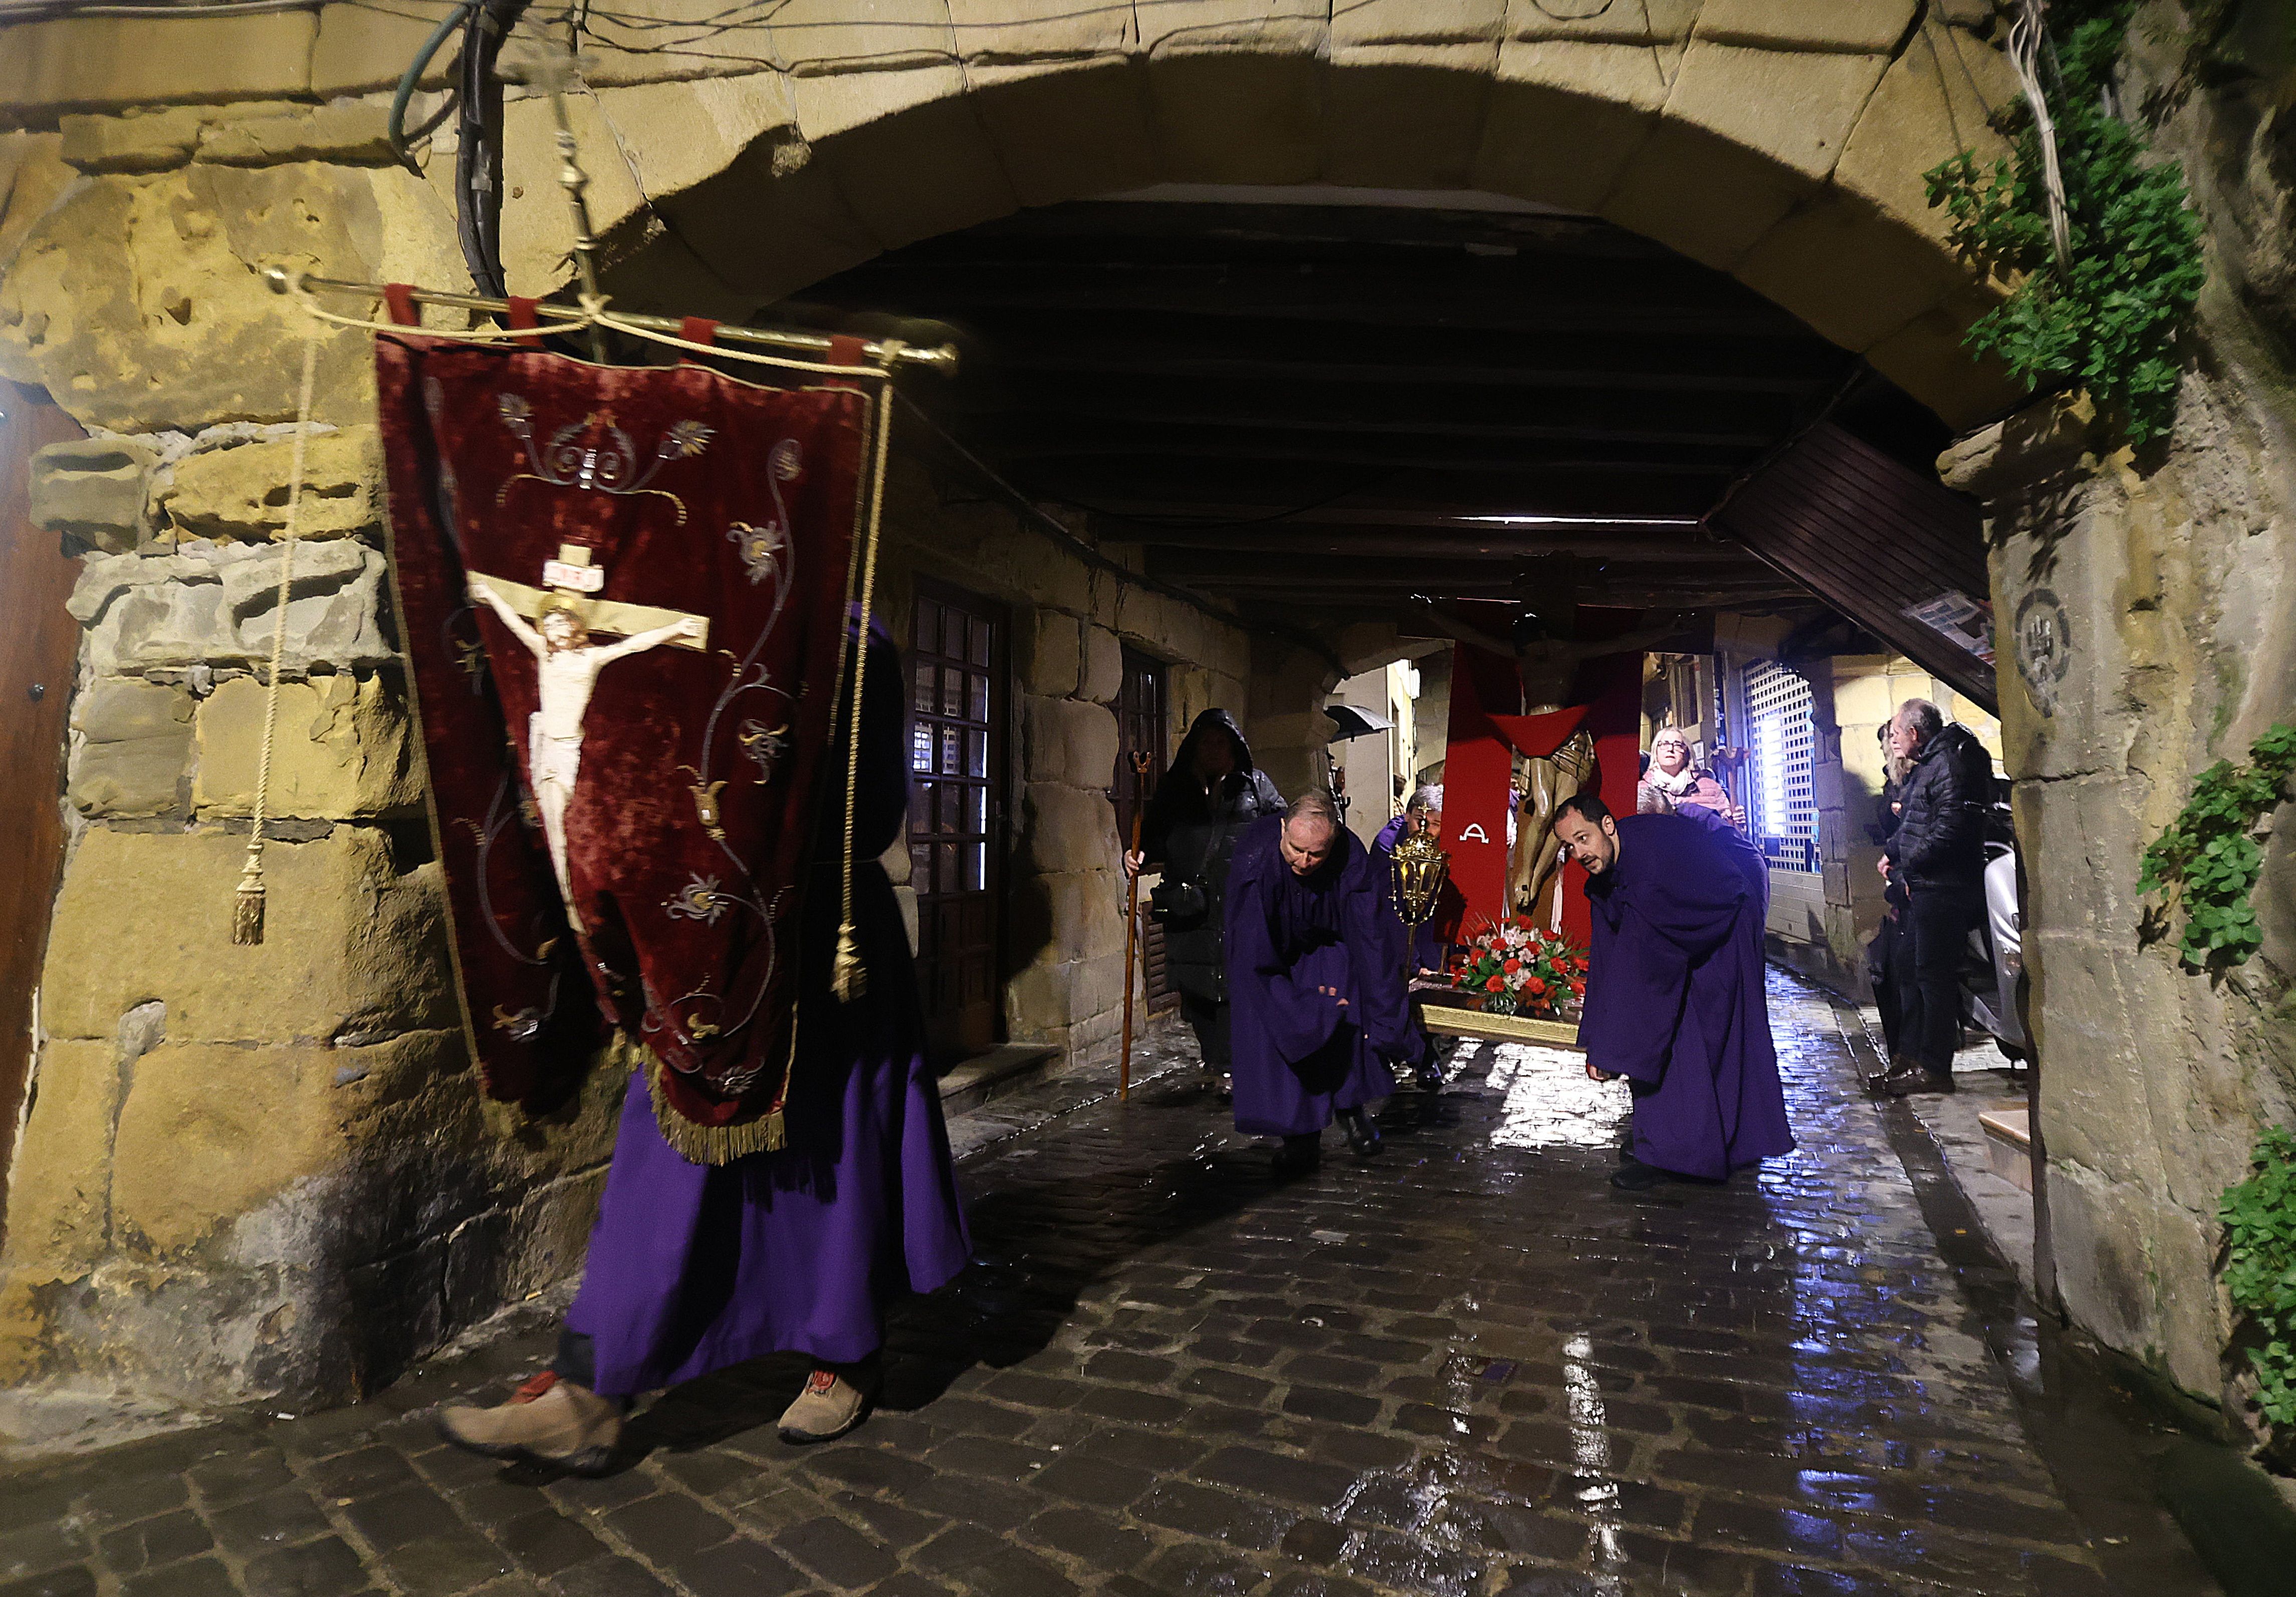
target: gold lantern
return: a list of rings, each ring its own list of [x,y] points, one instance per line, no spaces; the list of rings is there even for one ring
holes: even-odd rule
[[[1393,899],[1399,919],[1414,932],[1433,916],[1449,873],[1449,856],[1430,832],[1419,831],[1398,840],[1391,857]]]

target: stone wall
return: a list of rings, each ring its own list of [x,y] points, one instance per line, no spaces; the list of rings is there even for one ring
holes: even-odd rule
[[[266,102],[64,119],[56,131],[6,138],[0,369],[45,385],[95,437],[45,449],[33,463],[32,518],[85,559],[69,609],[85,629],[71,717],[67,804],[73,836],[39,994],[41,1034],[0,1260],[0,1384],[112,1389],[188,1405],[259,1396],[297,1405],[358,1395],[457,1331],[578,1268],[608,1151],[615,1073],[596,1071],[578,1101],[537,1120],[481,1102],[451,979],[416,745],[385,597],[380,454],[365,339],[319,329],[318,433],[309,441],[303,532],[289,598],[266,848],[270,926],[259,947],[230,944],[230,902],[249,824],[266,695],[257,674],[273,639],[299,344],[312,325],[258,276],[275,259],[345,276],[460,281],[449,208],[381,149],[380,108]]]
[[[1005,1027],[1010,1038],[1080,1051],[1117,1035],[1124,981],[1124,890],[1116,816],[1110,797],[1119,741],[1115,709],[1127,643],[1168,666],[1169,755],[1190,720],[1204,708],[1228,708],[1259,744],[1244,682],[1251,670],[1252,640],[1233,621],[1078,557],[1029,517],[958,489],[912,461],[898,467],[891,482],[877,609],[906,645],[916,577],[926,576],[1003,605],[1012,643],[1006,784],[1009,844],[1003,937]],[[887,864],[911,906],[906,846],[888,853]],[[1090,531],[1079,525],[1069,534],[1089,544]]]

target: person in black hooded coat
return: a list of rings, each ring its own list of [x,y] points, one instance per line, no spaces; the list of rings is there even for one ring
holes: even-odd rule
[[[1230,1069],[1228,1003],[1222,930],[1228,866],[1236,838],[1253,820],[1283,812],[1284,800],[1269,777],[1256,767],[1242,730],[1227,710],[1213,708],[1198,715],[1155,790],[1144,821],[1141,849],[1126,859],[1128,874],[1160,864],[1164,880],[1152,897],[1152,910],[1165,929],[1165,961],[1209,1074],[1224,1077]]]

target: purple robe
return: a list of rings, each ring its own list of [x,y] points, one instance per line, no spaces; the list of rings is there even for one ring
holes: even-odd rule
[[[816,867],[806,901],[797,1073],[787,1110],[788,1146],[714,1167],[688,1163],[660,1135],[643,1071],[631,1079],[581,1289],[568,1314],[569,1329],[593,1338],[596,1390],[615,1396],[662,1388],[775,1351],[799,1351],[836,1364],[860,1361],[882,1344],[884,1307],[897,1295],[933,1290],[964,1267],[969,1253],[935,1076],[927,1066],[913,961],[898,903],[876,857],[898,835],[906,811],[906,701],[897,652],[873,627],[868,652],[854,864],[854,918],[869,978],[865,997],[840,1005],[827,989],[840,913],[836,871],[826,862]]]
[[[1793,1150],[1764,998],[1763,905],[1741,857],[1700,822],[1679,815],[1619,816],[1620,854],[1610,870],[1591,880],[1592,949],[1579,1037],[1591,1066],[1628,1077],[1635,1092],[1633,1152],[1643,1162],[1681,1174],[1719,1180],[1739,1167]]]
[[[1680,805],[1673,813],[1698,824],[1714,838],[1748,882],[1766,917],[1770,887],[1767,860],[1744,832],[1713,808],[1699,804]]]
[[[1281,815],[1252,823],[1235,845],[1226,897],[1225,942],[1231,1005],[1234,1122],[1239,1130],[1259,1136],[1319,1133],[1339,1110],[1357,1108],[1397,1091],[1385,1059],[1416,1065],[1424,1056],[1425,1039],[1411,1020],[1404,970],[1403,929],[1391,906],[1385,869],[1349,831],[1339,828],[1332,856],[1308,878],[1297,877],[1281,857]]]

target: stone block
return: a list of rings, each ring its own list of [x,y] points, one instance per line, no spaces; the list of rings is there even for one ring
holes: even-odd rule
[[[20,131],[0,135],[0,266],[11,259],[20,242],[66,188],[78,180],[78,174],[61,160],[61,135],[54,133]]]
[[[1483,139],[1491,74],[1500,49],[1495,38],[1471,45],[1367,45],[1336,53],[1329,78],[1324,182],[1367,187],[1442,188],[1466,187]]]
[[[1929,205],[1924,174],[1963,151],[1973,151],[1982,164],[2008,152],[2008,142],[1988,123],[1988,108],[2015,103],[2021,91],[2003,53],[1930,22],[1885,72],[1846,142],[1832,177],[1835,185],[1868,201],[1894,220],[1943,247],[1949,220],[1945,209]]]
[[[1032,782],[1027,787],[1027,847],[1031,864],[1039,872],[1113,869],[1117,862],[1118,846],[1113,807],[1103,792],[1057,783]]]
[[[279,538],[285,533],[294,444],[291,438],[193,453],[174,464],[170,480],[155,496],[160,517],[178,537],[251,542]],[[362,535],[380,537],[383,520],[383,466],[379,427],[364,423],[310,436],[305,443],[305,484],[299,512],[299,536],[316,539]]]
[[[1832,169],[1887,62],[1886,56],[1754,50],[1694,40],[1685,54],[1661,120],[1601,209],[1603,216],[1712,266],[1728,270]]]
[[[105,1253],[113,1126],[119,1108],[121,1073],[118,1045],[110,1039],[49,1040],[40,1050],[35,1079],[35,1096],[9,1182],[5,1262],[13,1267],[31,1264],[54,1267],[91,1267]]]
[[[72,720],[80,736],[74,748],[68,797],[84,814],[119,816],[150,816],[182,811],[181,782],[191,762],[193,698],[182,690],[134,679],[99,677],[76,700]]]
[[[2132,1201],[2137,1195],[2121,1183],[2105,1182],[2094,1172],[2056,1159],[2053,1150],[2047,1173],[2053,1249],[2057,1264],[2059,1290],[2074,1321],[2109,1347],[2140,1358],[2149,1350],[2152,1303],[2147,1276],[2152,1266],[2145,1243],[2143,1216]]]
[[[962,70],[950,64],[908,69],[794,78],[791,86],[801,133],[832,175],[851,211],[884,248],[894,248],[1010,214],[1021,206],[965,93]]]
[[[171,103],[298,98],[307,95],[318,18],[306,11],[243,16],[185,18],[156,24],[147,20],[110,17],[66,18],[10,28],[7,50],[0,52],[0,100],[18,119],[35,120],[40,112]],[[156,47],[155,33],[164,28],[165,47]]]
[[[1775,303],[1787,307],[1819,333],[1846,349],[1862,350],[1895,333],[1972,283],[1972,275],[1937,243],[1857,197],[1830,191],[1798,208],[1753,245],[1733,274]]]
[[[199,143],[199,155],[201,160],[229,165],[264,166],[316,160],[357,165],[390,164],[398,159],[388,140],[389,108],[380,103],[345,101],[281,116],[236,119],[206,128]]]
[[[406,704],[378,678],[333,675],[282,684],[266,813],[275,818],[339,819],[415,812],[422,803],[422,772],[414,749]],[[268,694],[252,676],[226,681],[199,708],[196,725],[199,761],[193,795],[195,814],[203,820],[251,815]]]
[[[1125,943],[1123,878],[1119,871],[1103,870],[1051,874],[1040,879],[1048,905],[1049,952],[1059,960],[1074,960],[1121,955]]]
[[[502,167],[506,196],[502,222],[502,266],[512,292],[539,296],[570,279],[573,230],[557,182],[562,163],[557,147],[557,123],[549,101],[540,96],[512,101],[504,106]],[[603,116],[595,94],[568,94],[564,103],[591,181],[586,193],[594,232],[603,236],[642,211],[647,201],[627,160],[621,158],[615,130]],[[601,159],[609,151],[617,158]]]
[[[1069,0],[948,0],[943,12],[951,25],[951,38],[968,68],[1120,54],[1134,44],[1136,22],[1129,10],[1074,6]]]
[[[435,864],[400,875],[381,832],[340,825],[324,838],[303,843],[269,842],[263,856],[268,890],[266,941],[250,948],[231,943],[231,915],[246,839],[230,834],[86,831],[70,857],[53,918],[43,980],[43,1021],[51,1036],[109,1037],[127,1009],[155,999],[168,1004],[169,1036],[185,1042],[287,1042],[459,1025],[442,925],[443,893]]]
[[[330,1101],[342,1052],[315,1045],[246,1047],[209,1043],[169,1043],[140,1059],[119,1115],[112,1192],[113,1221],[122,1249],[146,1257],[179,1250],[253,1213],[295,1181],[325,1175],[340,1159],[343,1138]]]
[[[1490,89],[1483,141],[1473,163],[1472,186],[1584,211],[1595,209],[1613,189],[1631,156],[1646,142],[1666,101],[1668,86],[1650,47],[1616,43],[1551,40],[1504,46]]]
[[[39,528],[108,553],[125,553],[139,546],[150,530],[146,509],[149,475],[159,456],[149,446],[133,438],[80,438],[45,446],[33,455],[29,487],[30,519]]]
[[[1504,33],[1507,39],[1531,42],[1552,40],[1647,46],[1679,44],[1687,37],[1704,0],[1644,0],[1641,4],[1560,7],[1546,0],[1508,0]]]
[[[1148,69],[1154,129],[1167,181],[1261,184],[1311,182],[1321,175],[1324,155],[1325,68],[1320,29],[1271,18],[1250,30],[1266,35],[1256,48],[1239,49],[1215,31],[1201,35],[1175,29],[1173,41],[1159,48],[1143,33],[1152,53]]]
[[[60,119],[61,159],[84,173],[149,172],[180,166],[188,161],[201,137],[202,117],[200,108],[185,106],[148,108],[122,116],[66,115]]]
[[[1705,0],[1695,22],[1697,38],[1784,51],[1887,53],[1894,50],[1914,20],[1917,0]]]
[[[291,355],[308,336],[320,339],[315,415],[321,421],[373,422],[372,356],[365,335],[346,328],[318,332],[293,302],[271,292],[259,274],[276,261],[354,281],[463,281],[454,258],[452,214],[420,178],[399,168],[352,168],[309,162],[261,168],[195,164],[152,176],[111,176],[86,180],[45,214],[26,236],[0,289],[0,375],[43,385],[82,424],[124,434],[195,429],[226,421],[288,421],[295,415],[300,363]]]
[[[323,98],[393,88],[435,25],[438,18],[422,13],[378,11],[362,4],[332,4],[320,8],[315,41],[310,53],[310,86],[313,95]],[[435,54],[418,86],[437,92],[451,86],[457,51],[451,42]]]
[[[1138,62],[1121,54],[1081,61],[1042,60],[1021,63],[969,62],[966,70],[970,100],[1022,205],[1042,205],[1146,187],[1158,181],[1160,174],[1144,70]]]
[[[1037,608],[1031,625],[1021,629],[1021,658],[1017,662],[1021,684],[1027,692],[1062,698],[1078,692],[1082,656],[1081,625],[1075,616],[1045,607]]]
[[[654,201],[686,191],[729,169],[758,139],[795,135],[795,107],[784,79],[775,72],[603,89],[595,98],[599,115],[611,130],[644,194]]]
[[[1016,1040],[1057,1040],[1064,1036],[1071,1020],[1071,990],[1076,966],[1071,962],[1029,964],[1018,971],[1005,983],[1004,999],[1009,1034]]]
[[[1086,651],[1078,690],[1078,697],[1100,703],[1113,703],[1121,692],[1124,671],[1122,645],[1115,633],[1095,626],[1085,630]]]
[[[1975,357],[1962,341],[1966,327],[1994,303],[1994,295],[1978,290],[1923,314],[1908,325],[1862,352],[1868,364],[1936,412],[1952,429],[1970,427],[2029,399],[2031,391],[2011,375],[1995,355]]]
[[[1507,0],[1368,0],[1363,4],[1335,9],[1330,23],[1333,53],[1365,46],[1390,45],[1496,45],[1503,33],[1508,8]]]
[[[716,275],[734,289],[768,299],[777,299],[865,260],[883,248],[856,215],[828,170],[794,128],[769,130],[754,139],[718,178],[656,201],[656,209],[673,231]]]
[[[1025,720],[1026,771],[1030,782],[1057,782],[1081,789],[1103,790],[1112,782],[1118,749],[1118,731],[1114,716],[1100,705],[1070,699],[1029,698]]]

